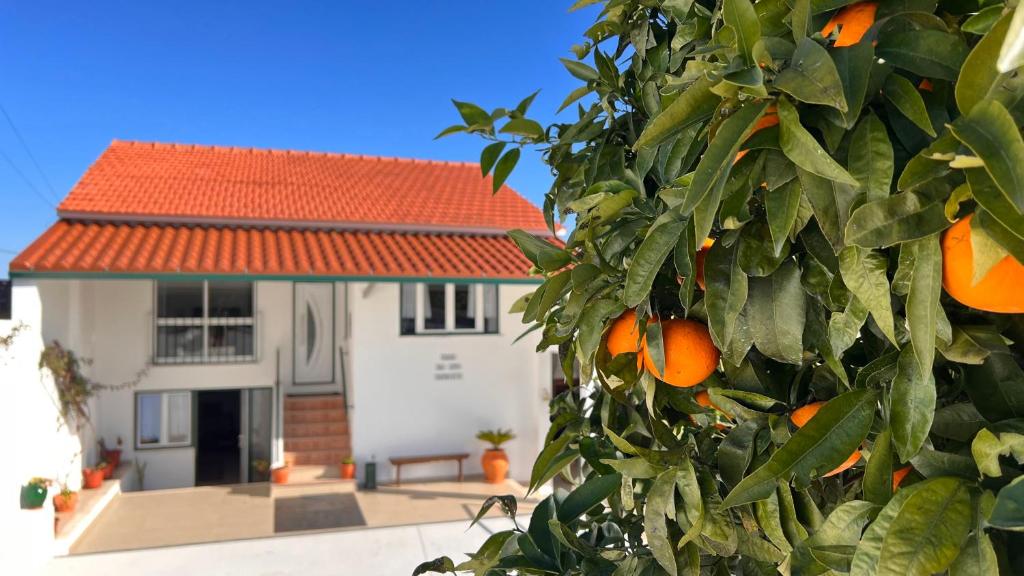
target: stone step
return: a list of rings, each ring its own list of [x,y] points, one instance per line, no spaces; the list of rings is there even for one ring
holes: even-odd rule
[[[285,437],[284,441],[285,451],[290,452],[301,453],[328,450],[350,450],[350,444],[348,434],[344,435],[322,436],[311,436],[295,438]]]
[[[335,449],[333,450],[299,451],[291,452],[286,450],[285,457],[286,461],[290,463],[294,466],[315,465],[338,465],[345,458],[351,456],[351,449]]]
[[[341,422],[330,421],[326,422],[287,423],[284,428],[284,439],[316,436],[337,436],[346,435],[350,432],[347,422]]]
[[[313,395],[309,396],[285,396],[284,407],[286,411],[297,410],[344,410],[344,401],[340,395]]]
[[[338,483],[343,491],[354,491],[355,487],[355,480],[344,480],[340,478],[340,472],[338,464],[325,464],[323,465],[296,465],[292,467],[289,473],[289,480],[288,485],[313,484]]]
[[[284,410],[284,425],[328,422],[341,423],[347,422],[346,414],[341,410],[329,409],[297,409],[297,410]]]

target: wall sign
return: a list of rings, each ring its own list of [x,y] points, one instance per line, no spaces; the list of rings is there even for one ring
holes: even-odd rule
[[[435,363],[434,370],[434,379],[437,381],[443,381],[462,380],[463,376],[461,363],[457,359],[457,355],[453,353],[442,353],[439,358]]]

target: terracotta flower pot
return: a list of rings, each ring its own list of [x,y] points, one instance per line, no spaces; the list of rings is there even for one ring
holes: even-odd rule
[[[109,463],[104,467],[102,469],[103,479],[110,479],[113,477],[114,469]]]
[[[94,468],[85,468],[83,471],[83,489],[95,489],[101,487],[104,477],[104,473],[102,469]]]
[[[109,450],[105,450],[102,455],[103,459],[107,462],[112,471],[115,470],[119,466],[122,453],[122,449],[113,449]]]
[[[56,494],[53,498],[53,502],[56,512],[73,512],[77,506],[78,500],[78,492],[71,492],[66,495],[63,493]]]
[[[284,484],[288,483],[289,475],[289,471],[290,469],[287,465],[282,467],[274,468],[271,471],[272,482],[275,484]]]
[[[482,466],[485,476],[486,482],[493,484],[502,483],[506,479],[509,467],[509,461],[507,455],[504,450],[491,448],[485,451],[481,459]]]
[[[356,467],[355,463],[343,463],[339,465],[340,473],[340,477],[343,479],[352,479],[355,477]]]

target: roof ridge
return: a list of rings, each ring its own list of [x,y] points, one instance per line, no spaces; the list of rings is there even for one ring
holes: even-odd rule
[[[331,157],[360,160],[370,160],[427,165],[479,167],[479,162],[441,160],[359,154],[323,151],[311,151],[271,148],[247,147],[199,144],[113,139],[111,145],[150,147],[154,149],[165,148],[183,150],[204,150],[220,152],[281,155]]]

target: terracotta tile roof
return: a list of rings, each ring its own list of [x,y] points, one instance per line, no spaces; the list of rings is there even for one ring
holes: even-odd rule
[[[433,277],[447,279],[470,278],[526,279],[530,264],[507,236],[454,233],[429,233],[386,231],[360,231],[328,229],[125,223],[59,220],[10,263],[11,273],[197,274],[234,274],[254,276],[305,276],[415,278]]]
[[[350,228],[485,231],[504,231],[517,227],[541,234],[546,227],[540,210],[506,185],[492,196],[490,179],[482,179],[478,164],[414,160],[325,153],[114,141],[78,182],[57,210],[64,217],[193,223],[208,221],[273,225],[284,224],[318,224]]]

